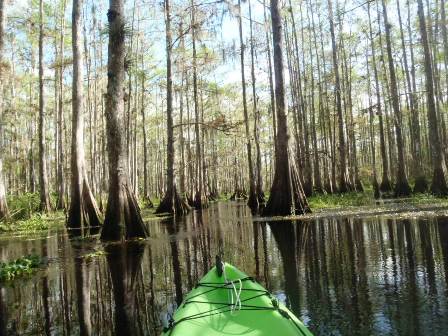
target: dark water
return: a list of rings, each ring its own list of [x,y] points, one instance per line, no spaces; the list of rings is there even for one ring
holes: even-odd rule
[[[0,236],[0,259],[8,260],[33,252],[49,258],[49,267],[30,279],[21,280],[0,289],[0,335],[111,335],[159,335],[163,319],[211,266],[217,253],[224,253],[224,259],[258,279],[264,286],[287,304],[315,335],[448,335],[448,217],[432,217],[415,219],[365,218],[332,218],[304,221],[254,222],[244,204],[229,202],[216,204],[202,213],[194,213],[175,223],[172,219],[148,222],[152,238],[147,243],[105,246],[91,241],[70,241],[64,231],[50,233],[46,236],[22,237]],[[98,250],[105,250],[108,254],[91,259],[80,257]]]

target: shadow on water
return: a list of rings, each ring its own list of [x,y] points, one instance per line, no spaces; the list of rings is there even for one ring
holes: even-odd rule
[[[288,306],[317,335],[442,335],[448,328],[448,217],[395,218],[387,217],[356,218],[352,217],[322,218],[304,221],[288,220],[269,222],[253,221],[248,208],[241,202],[216,203],[204,212],[194,212],[182,218],[171,218],[150,222],[151,237],[148,241],[105,245],[91,239],[72,239],[63,231],[27,237],[0,236],[0,260],[11,260],[30,253],[37,253],[50,259],[48,267],[30,278],[0,285],[0,335],[160,335],[163,322],[213,264],[215,255],[220,254],[226,260],[256,279]],[[105,256],[95,252],[105,251]]]

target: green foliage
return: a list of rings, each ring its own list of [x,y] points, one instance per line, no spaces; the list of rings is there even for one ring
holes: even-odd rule
[[[11,215],[12,220],[20,220],[27,219],[31,218],[33,214],[39,211],[40,203],[39,193],[25,193],[20,195],[12,195],[8,197],[8,205],[10,209]]]
[[[64,221],[61,221],[58,217],[61,213],[52,213],[48,215],[44,215],[37,213],[27,219],[15,221],[8,221],[0,223],[0,232],[10,232],[14,231],[19,232],[36,232],[40,231],[47,230],[51,227],[63,226]]]
[[[312,210],[319,209],[324,209],[341,207],[348,206],[355,206],[370,205],[374,203],[373,194],[367,192],[361,193],[351,192],[353,193],[337,194],[330,194],[318,195],[310,197],[308,199],[309,204]]]
[[[16,279],[14,278],[30,275],[40,266],[44,263],[39,255],[29,255],[15,260],[10,262],[0,262],[0,282],[10,281]]]

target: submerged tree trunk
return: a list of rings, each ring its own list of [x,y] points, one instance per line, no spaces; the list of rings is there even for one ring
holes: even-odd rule
[[[244,57],[245,47],[243,39],[242,22],[242,15],[241,0],[238,1],[239,10],[238,19],[238,23],[240,43],[240,58],[241,72],[242,88],[243,110],[244,120],[245,126],[246,144],[247,158],[248,162],[249,180],[249,190],[248,205],[250,209],[255,213],[258,209],[258,200],[256,192],[254,171],[253,167],[251,138],[247,105],[246,83],[245,76],[245,70]]]
[[[394,114],[394,122],[398,155],[397,162],[397,171],[396,182],[394,190],[395,196],[406,196],[410,195],[411,191],[406,175],[405,165],[404,144],[404,139],[402,133],[402,117],[400,107],[398,92],[397,81],[394,62],[392,52],[391,32],[390,31],[391,26],[388,20],[387,11],[385,0],[382,0],[383,14],[386,38],[386,46],[388,58],[388,64],[390,76],[390,86],[392,102],[392,106]]]
[[[39,7],[39,79],[39,149],[39,174],[40,196],[40,210],[44,212],[51,211],[48,187],[47,162],[45,144],[45,110],[44,87],[43,49],[43,41],[44,37],[43,24],[43,0],[40,0]]]
[[[289,137],[288,133],[286,111],[283,66],[282,33],[282,21],[279,9],[278,0],[271,0],[271,17],[273,36],[274,64],[277,127],[275,161],[275,172],[270,194],[269,199],[263,212],[264,215],[289,215],[294,213],[299,214],[304,213],[309,211],[307,201],[302,189],[301,183],[296,171],[290,162],[288,151],[288,145]]]
[[[427,103],[427,110],[428,126],[430,147],[433,166],[433,175],[430,189],[433,194],[441,196],[448,195],[448,189],[443,168],[443,155],[442,142],[440,138],[439,128],[437,116],[436,107],[434,96],[434,82],[430,51],[424,11],[422,0],[417,0],[418,6],[418,12],[421,40],[424,51],[424,57],[425,83]]]
[[[3,122],[3,79],[3,73],[4,72],[0,71],[0,220],[9,215],[6,197],[6,192],[3,175],[3,166],[2,157],[4,152],[3,147],[3,132],[2,128]],[[5,12],[5,0],[0,0],[0,65],[2,64],[3,58],[4,36],[4,30],[6,17]]]
[[[123,86],[125,71],[125,31],[124,0],[110,0],[110,8],[107,14],[109,25],[108,68],[108,80],[105,115],[106,115],[107,138],[109,166],[109,193],[104,224],[101,236],[101,240],[112,240],[129,239],[139,237],[147,237],[148,233],[142,219],[139,206],[130,185],[126,167],[127,161],[122,132],[124,105]]]
[[[72,38],[73,60],[72,93],[72,133],[71,156],[71,200],[67,223],[69,228],[74,229],[89,230],[89,227],[98,227],[101,225],[100,218],[100,213],[97,205],[90,188],[87,178],[87,174],[85,165],[84,142],[84,118],[83,73],[83,59],[81,35],[81,20],[83,0],[73,0],[72,19]]]
[[[173,116],[173,91],[172,68],[171,60],[172,48],[171,23],[170,4],[169,0],[164,1],[166,44],[167,81],[167,144],[167,169],[166,192],[155,213],[174,213],[180,215],[187,213],[189,211],[189,207],[180,196],[176,188],[174,178],[174,139]]]

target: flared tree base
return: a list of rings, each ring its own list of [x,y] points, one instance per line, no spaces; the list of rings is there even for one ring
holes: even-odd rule
[[[174,186],[173,190],[167,192],[162,200],[159,205],[155,212],[156,214],[167,213],[179,215],[183,215],[188,213],[190,211],[190,207],[185,200],[184,201],[177,191],[176,187]]]
[[[149,236],[147,228],[144,224],[137,201],[133,193],[126,182],[119,185],[119,190],[110,190],[109,193],[110,193],[107,206],[105,219],[101,235],[101,240],[106,241],[115,241],[132,239],[137,238],[145,238]]]
[[[265,207],[262,212],[263,216],[284,216],[305,214],[311,212],[297,171],[294,165],[290,163],[289,167],[282,167],[281,171],[276,171],[269,199]]]
[[[355,181],[355,186],[356,192],[363,192],[364,190],[364,188],[360,179],[358,177]]]
[[[236,189],[229,199],[229,200],[233,201],[240,200],[244,200],[248,199],[247,193],[244,190],[240,189]]]
[[[424,175],[420,175],[415,179],[415,183],[413,191],[415,192],[413,193],[424,193],[428,191],[428,184],[426,179]]]
[[[257,188],[257,197],[259,206],[259,210],[260,209],[264,208],[266,200],[265,199],[265,195],[263,191],[259,188]]]
[[[85,236],[89,234],[97,234],[101,226],[101,220],[100,211],[92,194],[86,180],[84,180],[80,197],[75,197],[71,202],[67,220],[67,225],[70,230],[69,234],[73,236]]]
[[[432,182],[430,188],[430,190],[433,195],[440,196],[448,196],[448,188],[446,182],[445,176],[442,168],[435,168],[433,173],[433,177]]]
[[[153,209],[154,207],[154,205],[149,196],[145,196],[144,199],[145,208],[148,209]]]
[[[313,186],[311,182],[304,182],[302,185],[305,197],[311,197],[313,194]]]
[[[62,195],[58,195],[58,196],[56,204],[56,210],[64,210],[66,207],[65,203],[64,198]]]
[[[394,196],[397,197],[405,197],[410,196],[412,192],[408,182],[406,179],[401,179],[396,181],[398,182],[395,184],[394,191]]]
[[[258,212],[259,208],[258,198],[256,192],[254,191],[249,193],[249,196],[247,204],[250,209],[251,209],[252,214],[254,214]]]
[[[385,178],[384,176],[380,185],[380,191],[383,193],[390,193],[393,189],[392,185],[388,177],[386,176]]]
[[[205,194],[202,193],[198,191],[195,196],[194,200],[193,201],[193,207],[198,210],[204,209],[208,207],[208,200]]]
[[[374,197],[375,199],[379,199],[381,195],[379,185],[377,179],[374,177],[372,184],[373,185]]]

